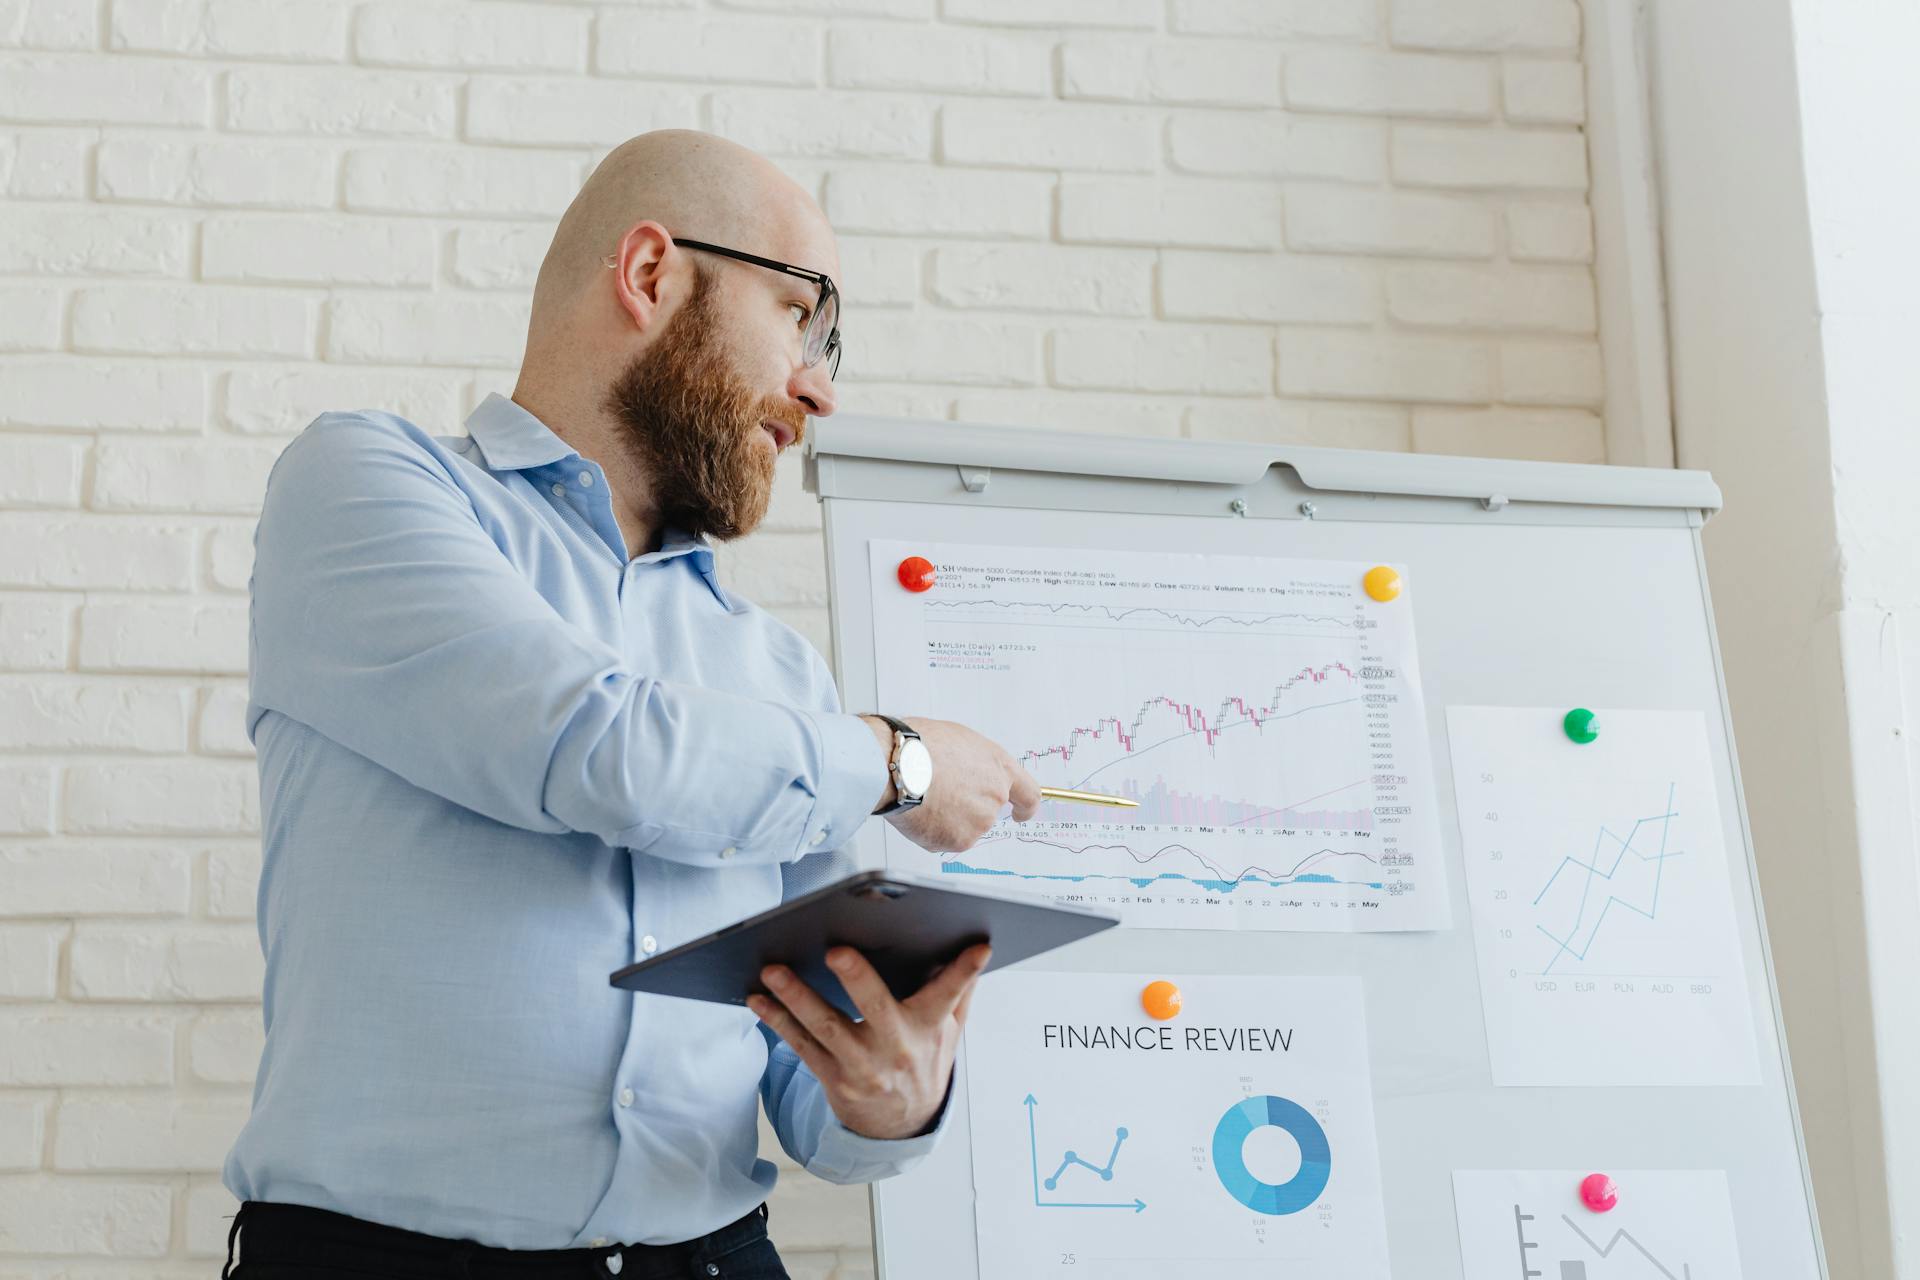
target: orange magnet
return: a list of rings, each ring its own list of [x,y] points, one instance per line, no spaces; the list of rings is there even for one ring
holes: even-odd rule
[[[1150,1017],[1163,1021],[1170,1020],[1178,1015],[1182,1009],[1183,998],[1179,988],[1170,981],[1158,980],[1149,984],[1143,989],[1141,998],[1142,1006]]]
[[[898,567],[897,575],[902,587],[916,593],[928,591],[935,583],[935,570],[931,562],[922,557],[914,556],[903,560]]]
[[[1363,583],[1367,595],[1377,602],[1388,602],[1397,598],[1401,590],[1401,577],[1393,568],[1381,564],[1369,570],[1364,576]]]

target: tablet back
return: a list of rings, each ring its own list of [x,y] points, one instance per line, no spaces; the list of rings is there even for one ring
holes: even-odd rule
[[[834,1006],[855,1017],[858,1011],[824,960],[829,947],[844,944],[858,949],[875,966],[897,999],[914,994],[941,966],[978,941],[993,944],[990,972],[1112,927],[1118,921],[1111,915],[1005,895],[960,890],[907,873],[870,869],[611,974],[610,984],[629,990],[742,1005],[749,993],[766,991],[757,975],[767,963],[783,963]]]

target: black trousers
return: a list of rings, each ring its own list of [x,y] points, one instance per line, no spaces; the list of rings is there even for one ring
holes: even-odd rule
[[[673,1245],[640,1245],[550,1250],[513,1250],[419,1233],[308,1206],[244,1201],[233,1219],[222,1280],[609,1280],[790,1280],[766,1232],[766,1205],[703,1237]]]

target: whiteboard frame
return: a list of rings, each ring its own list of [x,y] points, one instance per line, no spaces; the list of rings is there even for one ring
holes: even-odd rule
[[[1429,456],[1284,446],[1170,441],[907,419],[839,416],[813,423],[805,457],[805,484],[822,504],[836,677],[850,706],[873,693],[870,576],[843,572],[836,550],[863,504],[925,504],[992,509],[1206,517],[1229,520],[1673,528],[1687,530],[1704,622],[1759,954],[1747,980],[1763,979],[1772,1028],[1754,1027],[1762,1059],[1770,1029],[1791,1128],[1812,1249],[1822,1280],[1829,1275],[1795,1090],[1699,530],[1721,504],[1720,492],[1705,472]],[[874,1257],[881,1278],[888,1275],[886,1183],[870,1187]],[[1442,839],[1451,860],[1459,856],[1451,793],[1440,798]],[[860,866],[883,861],[876,831],[854,846]],[[1460,902],[1453,929],[1471,934],[1470,908]],[[1430,705],[1429,714],[1444,719],[1444,705]],[[943,1143],[968,1140],[949,1133]]]

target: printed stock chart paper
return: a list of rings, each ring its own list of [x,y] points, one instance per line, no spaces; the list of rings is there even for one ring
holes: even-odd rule
[[[967,724],[1003,745],[1045,785],[1117,794],[1140,802],[1138,809],[1110,809],[1050,800],[1031,823],[1003,822],[965,854],[930,855],[888,828],[888,863],[902,869],[991,883],[1114,911],[1131,927],[1338,931],[1440,929],[1450,924],[1427,729],[1416,661],[1411,593],[1377,603],[1361,589],[1367,563],[876,541],[870,546],[879,705]],[[896,577],[901,560],[918,554],[933,562],[937,580],[926,592],[906,591]]]

